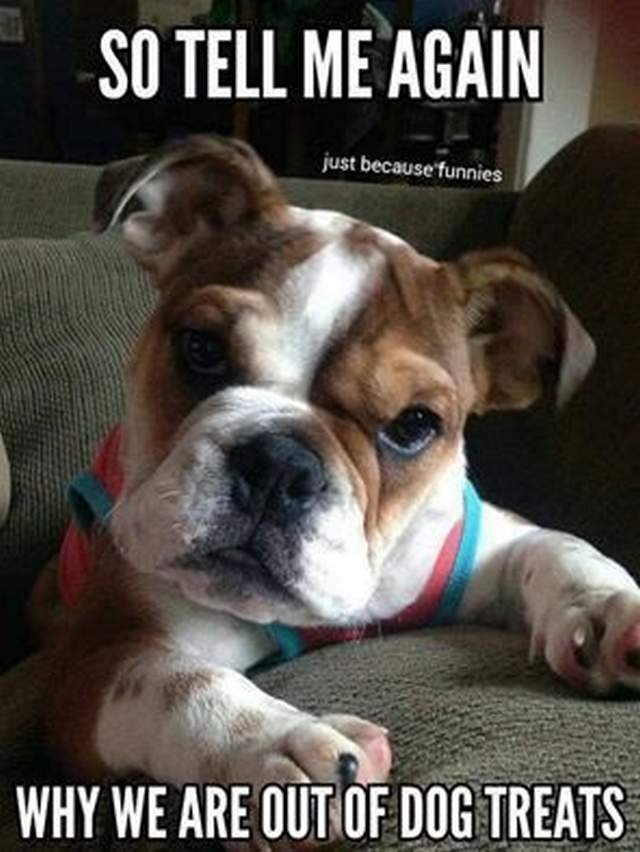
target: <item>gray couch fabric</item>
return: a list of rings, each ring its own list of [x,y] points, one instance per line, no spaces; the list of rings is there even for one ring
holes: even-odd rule
[[[0,530],[0,557],[3,634],[7,635],[3,649],[23,636],[21,621],[27,594],[40,567],[56,551],[67,519],[66,486],[71,477],[88,464],[105,432],[121,416],[123,408],[123,369],[131,342],[147,316],[154,297],[152,288],[123,251],[117,236],[82,236],[61,240],[0,240],[0,322],[2,354],[0,361],[0,426],[12,471],[12,499],[8,521]]]

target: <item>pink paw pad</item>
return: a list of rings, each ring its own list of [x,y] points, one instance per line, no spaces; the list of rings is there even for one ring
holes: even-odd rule
[[[363,777],[357,779],[362,783],[373,783],[385,780],[390,770],[392,761],[392,751],[387,736],[381,733],[366,740],[360,744],[368,759],[369,766],[364,768]]]

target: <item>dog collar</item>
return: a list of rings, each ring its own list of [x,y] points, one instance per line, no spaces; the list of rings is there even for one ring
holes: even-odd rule
[[[454,621],[465,589],[474,567],[482,520],[482,502],[472,483],[466,479],[464,489],[463,516],[451,529],[437,557],[431,573],[420,594],[413,603],[396,615],[376,623],[357,627],[335,628],[328,627],[296,628],[278,623],[269,624],[266,629],[278,648],[272,661],[290,660],[309,650],[325,645],[348,641],[353,641],[419,627],[448,624]]]
[[[79,473],[69,484],[67,495],[73,522],[68,525],[60,550],[58,569],[59,586],[62,599],[68,605],[75,604],[83,591],[91,569],[91,555],[89,545],[88,532],[96,521],[108,527],[114,502],[122,491],[123,475],[120,463],[120,454],[122,442],[122,427],[118,425],[110,431],[100,448],[94,460],[92,469]]]
[[[463,515],[449,532],[424,587],[414,602],[395,616],[376,623],[356,627],[336,628],[330,627],[296,628],[278,623],[270,624],[265,628],[278,649],[268,662],[293,659],[308,650],[326,645],[432,625],[446,624],[454,621],[463,594],[474,567],[482,519],[482,503],[472,483],[467,479],[464,488]],[[101,447],[91,470],[83,472],[73,479],[69,487],[68,496],[74,523],[69,525],[60,552],[59,569],[60,591],[65,604],[74,604],[82,592],[90,570],[91,562],[87,533],[96,520],[108,527],[113,504],[122,490],[123,476],[119,460],[122,441],[122,427],[117,425],[109,434]]]

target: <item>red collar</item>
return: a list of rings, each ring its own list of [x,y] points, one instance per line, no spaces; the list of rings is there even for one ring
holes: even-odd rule
[[[329,627],[305,628],[297,628],[297,633],[302,637],[305,649],[310,649],[329,644],[358,640],[420,627],[430,623],[435,615],[441,601],[459,549],[464,524],[461,519],[452,526],[438,555],[432,572],[419,595],[414,602],[397,614],[382,621],[360,627],[333,628]]]

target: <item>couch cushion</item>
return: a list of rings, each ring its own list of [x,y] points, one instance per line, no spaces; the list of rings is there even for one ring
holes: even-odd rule
[[[405,239],[419,251],[437,259],[452,259],[469,250],[505,244],[510,219],[518,197],[516,193],[491,190],[438,188],[392,185],[384,185],[318,180],[287,179],[282,182],[289,200],[296,205],[312,208],[335,209],[396,233]]]
[[[566,843],[492,842],[487,839],[487,805],[480,792],[483,783],[554,784],[621,783],[628,797],[621,809],[627,820],[627,835],[613,846],[621,852],[640,849],[638,764],[637,701],[600,701],[577,696],[553,679],[541,664],[527,665],[527,642],[521,637],[479,628],[441,628],[422,632],[327,648],[277,667],[257,678],[260,685],[271,693],[312,712],[353,712],[388,726],[395,749],[393,784],[441,785],[468,784],[476,791],[477,839],[467,843],[445,840],[432,846],[422,838],[409,843],[397,840],[394,813],[381,844],[362,844],[361,849],[405,850],[420,849],[519,850],[561,848],[578,850],[612,848],[605,841]],[[44,761],[37,716],[46,697],[43,659],[33,658],[0,680],[0,849],[19,849],[12,798],[13,784],[62,780]],[[88,848],[122,848],[114,842],[104,797],[98,823],[98,838]],[[135,842],[127,847],[139,849],[204,848],[203,844]],[[40,848],[85,848],[80,844],[40,844]],[[177,800],[173,798],[169,810],[174,814]]]
[[[0,432],[4,438],[12,472],[12,504],[7,522],[0,530],[0,584],[2,599],[0,659],[5,658],[9,644],[21,635],[18,626],[26,595],[38,569],[56,549],[67,518],[65,493],[67,480],[87,464],[106,429],[122,415],[122,373],[128,349],[153,301],[153,292],[114,236],[99,237],[80,236],[60,241],[21,240],[0,242]]]
[[[4,199],[0,207],[0,239],[21,237],[54,238],[63,237],[86,228],[90,226],[94,189],[101,171],[97,166],[14,161],[0,161],[0,198]]]

